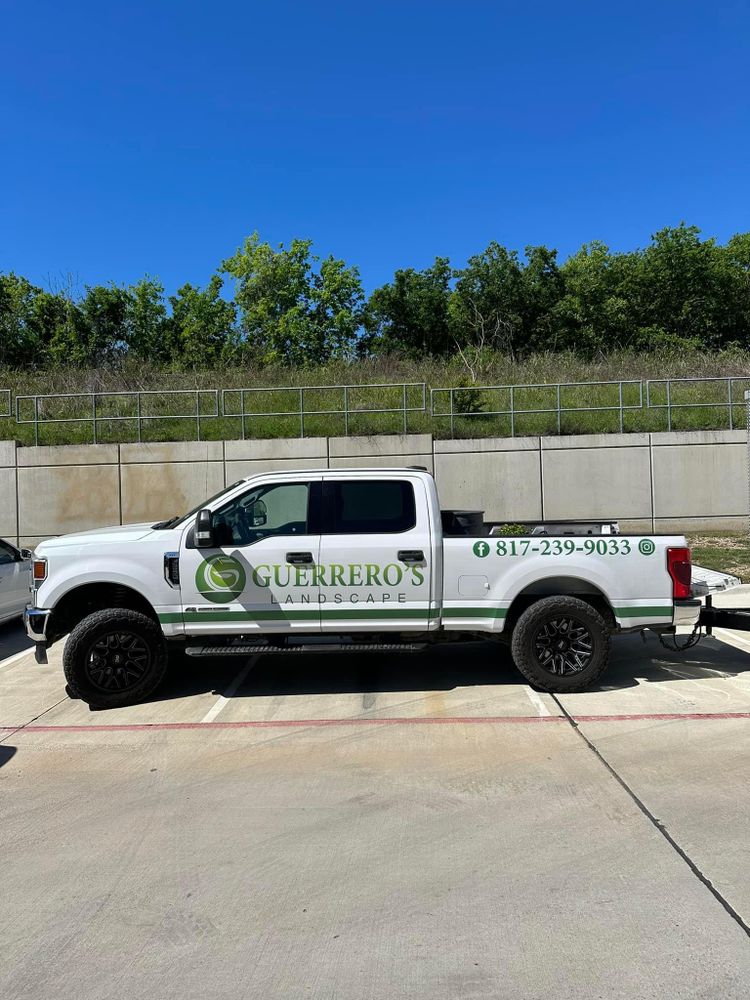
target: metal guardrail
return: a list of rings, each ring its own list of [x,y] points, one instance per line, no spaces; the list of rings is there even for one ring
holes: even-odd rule
[[[554,414],[556,418],[557,432],[561,433],[563,415],[576,412],[613,411],[619,413],[619,430],[624,431],[624,414],[626,410],[643,410],[643,384],[641,380],[624,380],[570,383],[476,386],[464,387],[434,388],[430,390],[430,413],[432,418],[449,418],[451,437],[455,432],[456,417],[510,417],[510,437],[515,436],[517,416],[536,414]],[[592,391],[603,387],[616,392],[615,402],[598,405],[573,405],[564,398],[569,391],[585,389]],[[552,406],[528,406],[518,405],[519,397],[526,393],[549,394]],[[493,394],[495,399],[507,400],[508,405],[498,409],[488,409],[485,401],[491,401]],[[436,409],[436,399],[440,399],[440,394],[448,394],[448,410]],[[637,390],[637,402],[625,401],[630,389]],[[477,409],[470,409],[473,403]]]
[[[35,444],[39,444],[39,425],[60,424],[91,424],[94,443],[98,443],[98,427],[103,422],[135,422],[137,441],[141,442],[143,423],[155,420],[184,419],[195,420],[198,440],[201,440],[201,421],[219,417],[218,389],[193,389],[189,390],[151,390],[15,396],[15,419],[18,424],[33,424]],[[194,405],[190,412],[153,412],[154,403],[158,405],[175,397],[190,400]],[[209,404],[213,404],[207,413],[200,401],[208,397]],[[47,416],[44,412],[45,408],[67,415]],[[123,403],[135,411],[123,413],[120,408]],[[78,404],[83,404],[88,412],[82,413]],[[24,415],[24,409],[27,413],[30,404],[32,416]]]
[[[730,430],[739,424],[735,408],[743,408],[743,389],[750,389],[750,376],[688,378],[504,385],[477,385],[430,388],[429,410],[425,382],[209,389],[108,391],[65,394],[12,395],[11,389],[0,390],[0,417],[34,427],[34,444],[39,444],[41,428],[58,424],[90,425],[94,443],[100,442],[102,425],[131,422],[137,442],[143,440],[144,429],[151,421],[193,421],[198,440],[202,439],[205,423],[220,419],[239,420],[242,438],[254,433],[265,418],[288,418],[283,432],[296,431],[303,438],[310,432],[311,417],[341,417],[344,435],[350,434],[357,417],[392,414],[406,434],[411,414],[427,414],[433,421],[448,420],[452,437],[460,419],[506,418],[510,437],[519,433],[518,420],[536,415],[552,415],[557,433],[562,433],[565,415],[598,412],[614,413],[619,431],[624,431],[627,414],[665,413],[666,429],[673,430],[676,411],[705,410],[726,411]]]
[[[221,389],[222,413],[225,417],[235,417],[241,420],[242,440],[246,435],[247,418],[292,417],[299,421],[299,437],[305,437],[305,418],[328,415],[343,416],[344,434],[349,435],[351,419],[356,416],[380,414],[402,414],[403,432],[408,433],[408,414],[426,411],[426,382],[416,383],[391,383],[348,385]],[[292,405],[286,409],[247,409],[246,403],[254,399],[262,399],[281,394],[288,396]],[[311,395],[318,393],[338,395],[337,406],[316,405],[310,402]],[[375,405],[363,405],[362,397],[369,393],[375,393]],[[394,399],[394,405],[385,405],[389,391]],[[239,408],[233,406],[233,401],[239,400]]]
[[[715,408],[728,410],[729,430],[734,429],[734,407],[743,407],[742,395],[750,386],[750,377],[705,377],[646,380],[646,408],[654,410],[666,410],[667,418],[667,430],[672,431],[673,411],[679,409]],[[680,401],[680,392],[689,391],[696,386],[708,384],[715,383],[717,388],[724,387],[727,398],[714,401]],[[659,393],[664,402],[656,402],[651,396]]]

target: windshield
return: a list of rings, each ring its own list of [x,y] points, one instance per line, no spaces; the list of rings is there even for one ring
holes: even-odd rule
[[[226,487],[204,501],[183,515],[176,515],[169,519],[158,522],[151,527],[156,530],[172,528],[194,516],[200,510],[211,504],[241,484],[245,480],[239,480]]]

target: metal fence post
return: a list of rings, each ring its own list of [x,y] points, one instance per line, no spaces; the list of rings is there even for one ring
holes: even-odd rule
[[[515,437],[515,417],[514,394],[514,386],[510,386],[510,409],[511,431],[511,437]]]
[[[449,391],[450,399],[450,424],[451,438],[455,437],[454,405],[454,389],[450,387]]]
[[[348,400],[348,386],[344,386],[344,422],[345,436],[348,436],[349,432],[349,423]]]
[[[407,432],[407,392],[406,385],[405,382],[402,386],[402,394],[403,416],[403,422],[404,434],[408,433]]]
[[[93,443],[96,444],[97,442],[97,419],[96,400],[97,398],[96,393],[92,393],[92,406],[93,428]]]
[[[136,396],[136,412],[137,434],[137,440],[140,444],[142,440],[141,401],[141,395],[140,391],[137,391]]]
[[[195,391],[196,412],[197,434],[197,440],[200,441],[201,440],[200,431],[200,412],[199,391],[197,388]]]
[[[299,390],[300,421],[300,436],[304,439],[304,389],[302,386]]]
[[[729,413],[729,429],[732,430],[734,429],[733,422],[733,402],[732,381],[730,377],[727,380],[728,391]]]
[[[667,379],[666,382],[667,409],[668,423],[668,431],[672,430],[671,396],[671,384],[669,379]]]
[[[561,385],[557,383],[556,388],[556,395],[557,417],[557,432],[559,436],[561,433]]]
[[[623,399],[623,385],[621,380],[619,386],[619,428],[621,434],[624,430],[624,422]]]
[[[35,415],[34,422],[35,444],[37,447],[39,444],[39,397],[35,395],[34,400],[34,411]]]

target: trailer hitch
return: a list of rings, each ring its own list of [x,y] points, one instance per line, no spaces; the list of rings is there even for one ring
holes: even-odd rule
[[[705,603],[701,608],[697,622],[691,634],[682,642],[678,642],[676,635],[667,636],[659,635],[660,641],[664,647],[672,651],[684,651],[696,645],[704,635],[711,636],[714,628],[721,628],[739,631],[750,631],[750,608],[732,608],[726,607],[718,608],[713,606],[712,594],[708,594],[705,598]]]
[[[699,619],[699,625],[703,627],[706,635],[711,635],[714,627],[744,631],[750,631],[750,608],[732,608],[726,607],[718,608],[713,606],[712,595],[708,594],[705,599],[705,604],[701,609]]]

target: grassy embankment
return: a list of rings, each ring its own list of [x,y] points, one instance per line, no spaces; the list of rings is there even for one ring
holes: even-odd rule
[[[350,364],[342,362],[296,370],[281,366],[236,368],[218,367],[206,372],[175,372],[129,361],[116,369],[92,371],[66,370],[27,372],[0,371],[0,389],[10,388],[14,395],[152,390],[156,395],[141,398],[141,415],[154,418],[144,424],[143,440],[194,440],[198,433],[194,413],[196,389],[269,388],[273,390],[247,395],[245,429],[245,437],[299,437],[299,387],[306,387],[304,436],[345,434],[343,414],[319,411],[343,410],[344,392],[324,387],[347,384],[357,387],[348,392],[350,434],[389,433],[403,431],[402,389],[365,389],[373,383],[427,382],[428,389],[460,385],[468,376],[460,359],[413,361],[385,358]],[[541,354],[517,363],[501,355],[485,360],[477,382],[484,385],[542,385],[538,389],[515,389],[515,409],[556,409],[556,383],[701,377],[718,378],[734,377],[733,426],[745,427],[744,390],[750,387],[750,356],[743,351],[637,355],[620,352],[592,362],[570,354]],[[619,395],[617,386],[583,386],[562,388],[560,396],[563,411],[559,429],[563,433],[591,433],[619,431],[619,414],[612,409],[585,411],[584,407],[617,407]],[[672,429],[716,429],[729,427],[729,412],[719,405],[727,400],[726,382],[674,387],[671,402],[690,405],[673,410]],[[485,411],[477,416],[455,415],[453,434],[457,437],[506,436],[511,433],[510,417],[486,412],[510,409],[510,390],[470,390],[455,406]],[[43,404],[41,416],[75,419],[71,422],[45,425],[40,432],[40,443],[85,443],[93,440],[90,398]],[[132,395],[98,400],[98,441],[136,441],[136,401]],[[652,386],[651,409],[640,405],[640,386],[623,386],[625,431],[657,431],[667,429],[667,411],[652,406],[667,402],[664,383]],[[218,440],[242,437],[242,428],[239,416],[211,416],[216,401],[208,394],[200,394],[201,438]],[[515,420],[514,435],[556,434],[559,430],[555,412],[518,414]],[[410,432],[430,431],[439,437],[451,436],[448,416],[430,416],[429,412],[408,412],[407,427]],[[0,437],[33,444],[33,425],[0,418]],[[239,412],[239,393],[226,398],[226,414]],[[408,391],[407,406],[421,407],[421,392],[415,388]],[[436,411],[449,413],[448,393],[436,397]],[[380,414],[355,411],[378,407],[395,411]],[[21,413],[30,419],[34,409],[26,402]],[[170,389],[186,392],[178,397],[165,395]],[[274,388],[293,385],[293,391]]]

